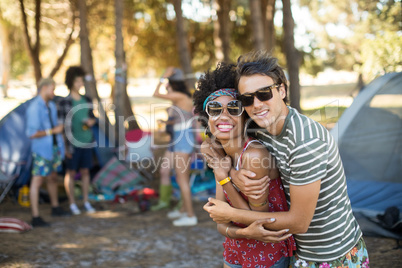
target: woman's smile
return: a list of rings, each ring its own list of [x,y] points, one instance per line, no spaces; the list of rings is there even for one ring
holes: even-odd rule
[[[233,124],[227,123],[221,122],[223,123],[219,123],[216,125],[218,130],[221,132],[227,132],[231,131],[234,127]]]

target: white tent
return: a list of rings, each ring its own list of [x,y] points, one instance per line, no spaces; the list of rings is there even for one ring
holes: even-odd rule
[[[397,207],[402,213],[402,73],[390,73],[376,79],[364,88],[351,105],[343,114],[336,125],[331,131],[338,143],[340,153],[345,170],[348,186],[348,191],[354,212],[359,211],[372,216],[382,213],[389,207]]]

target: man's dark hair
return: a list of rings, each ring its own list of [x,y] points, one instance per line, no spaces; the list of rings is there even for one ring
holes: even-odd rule
[[[285,95],[284,102],[287,103],[288,99],[287,92],[288,88],[287,79],[284,72],[282,68],[278,63],[278,59],[274,57],[269,53],[263,50],[259,50],[257,51],[253,51],[243,55],[238,58],[237,65],[236,90],[238,86],[239,81],[242,76],[250,76],[258,74],[268,76],[272,78],[275,84],[283,84],[285,88]]]
[[[83,68],[79,66],[72,66],[67,69],[65,79],[65,83],[70,91],[73,86],[74,80],[78,77],[83,77],[85,76],[85,72]]]
[[[180,92],[190,97],[191,97],[191,94],[186,85],[184,81],[180,81],[167,79],[169,80],[170,87],[171,86],[173,91]]]

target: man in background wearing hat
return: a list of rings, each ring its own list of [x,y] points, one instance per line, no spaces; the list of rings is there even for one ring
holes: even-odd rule
[[[50,78],[45,78],[40,81],[38,87],[38,96],[33,99],[26,112],[27,127],[26,132],[27,136],[32,139],[31,148],[33,158],[32,177],[30,187],[30,199],[32,214],[32,223],[33,227],[46,227],[51,225],[39,217],[39,191],[44,179],[47,178],[47,186],[52,208],[51,216],[63,216],[70,215],[59,206],[58,199],[57,170],[61,164],[62,159],[64,155],[64,144],[61,134],[63,130],[63,125],[58,123],[56,106],[52,100],[54,96],[55,82]]]

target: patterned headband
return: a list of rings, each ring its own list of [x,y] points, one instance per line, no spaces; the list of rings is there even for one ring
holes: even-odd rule
[[[231,88],[222,88],[210,94],[205,100],[203,104],[203,110],[205,110],[206,106],[207,103],[221,96],[229,96],[233,98],[237,99],[238,95],[237,91],[235,89]]]

